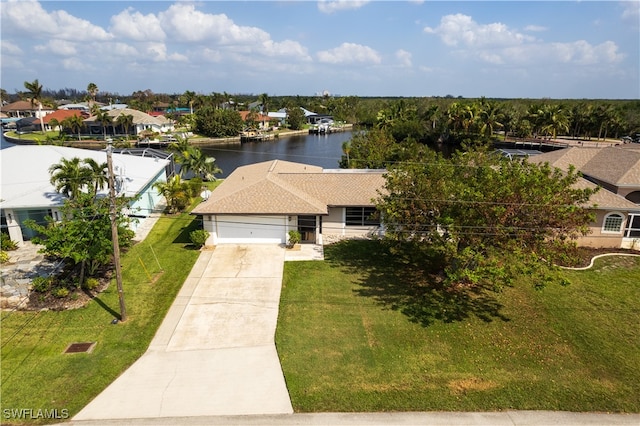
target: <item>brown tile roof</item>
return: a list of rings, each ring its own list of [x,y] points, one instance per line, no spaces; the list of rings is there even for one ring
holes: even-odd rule
[[[601,189],[590,197],[589,202],[585,207],[594,206],[599,209],[610,210],[620,210],[625,211],[634,210],[638,210],[639,206],[621,196],[614,193],[603,188],[599,188]],[[582,189],[590,188],[593,189],[599,186],[583,178],[580,178],[574,185],[575,188]]]
[[[239,167],[214,191],[209,199],[194,209],[193,214],[328,214],[328,206],[373,206],[372,200],[377,194],[377,189],[382,188],[384,181],[382,171],[363,171],[325,172],[321,167],[278,160],[275,160]]]
[[[38,107],[32,105],[30,101],[19,100],[15,102],[4,105],[0,108],[0,110],[4,112],[23,111],[37,111]]]
[[[614,146],[601,148],[587,147],[573,147],[538,155],[530,158],[531,162],[540,163],[549,162],[550,165],[568,171],[569,165],[573,165],[586,176],[617,186],[640,186],[640,147],[620,147]]]

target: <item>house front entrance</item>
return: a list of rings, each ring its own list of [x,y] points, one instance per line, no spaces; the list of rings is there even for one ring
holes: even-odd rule
[[[317,216],[298,216],[298,230],[301,235],[301,243],[316,244],[316,236]]]

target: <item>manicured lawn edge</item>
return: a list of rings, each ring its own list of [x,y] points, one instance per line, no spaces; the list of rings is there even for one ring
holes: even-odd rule
[[[537,292],[524,276],[519,284],[498,294],[480,296],[474,300],[456,301],[436,292],[409,290],[403,273],[380,250],[366,246],[367,242],[350,242],[325,248],[326,262],[287,262],[285,267],[276,342],[294,410],[300,412],[443,411],[558,410],[581,412],[640,412],[640,330],[634,325],[640,323],[640,258],[610,257],[598,260],[592,270],[563,272],[571,283],[568,287],[550,286]]]
[[[63,419],[17,418],[7,415],[5,410],[33,409],[35,414],[39,410],[54,410],[72,417],[96,396],[144,353],[200,253],[192,248],[189,239],[190,232],[201,227],[199,219],[187,213],[177,215],[162,215],[146,239],[134,246],[122,256],[122,270],[128,321],[114,325],[110,322],[119,315],[119,304],[115,282],[85,307],[77,310],[57,312],[48,311],[26,312],[5,311],[1,313],[2,400],[1,405],[2,421],[8,423],[47,423]],[[93,351],[88,354],[62,354],[68,344],[75,342],[97,342]]]

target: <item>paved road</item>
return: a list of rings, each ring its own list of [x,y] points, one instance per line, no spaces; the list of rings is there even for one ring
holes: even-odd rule
[[[214,250],[202,252],[146,353],[95,399],[77,414],[73,420],[91,420],[263,414],[289,414],[293,412],[274,342],[285,253],[283,248],[273,245],[255,245],[245,246],[227,245],[218,247]]]

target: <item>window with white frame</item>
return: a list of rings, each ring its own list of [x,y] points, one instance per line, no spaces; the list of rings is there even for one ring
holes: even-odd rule
[[[624,218],[623,214],[619,213],[610,213],[605,216],[602,231],[604,233],[620,233],[622,229],[623,221],[624,223]]]

